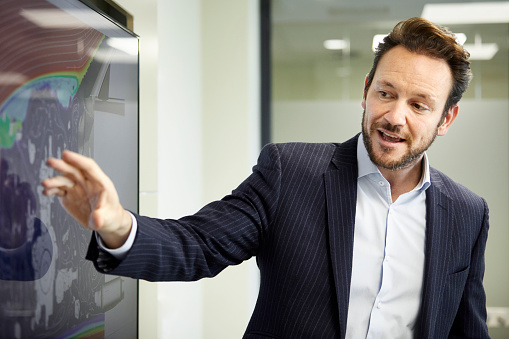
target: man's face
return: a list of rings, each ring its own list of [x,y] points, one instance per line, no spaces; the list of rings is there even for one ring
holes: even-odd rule
[[[394,170],[406,168],[420,161],[424,152],[431,144],[437,135],[444,135],[457,114],[458,106],[452,106],[443,122],[442,115],[448,95],[452,86],[452,76],[449,67],[445,61],[410,52],[400,45],[388,51],[379,62],[371,85],[361,103],[364,110],[362,124],[363,135],[365,144],[371,159],[379,168]]]

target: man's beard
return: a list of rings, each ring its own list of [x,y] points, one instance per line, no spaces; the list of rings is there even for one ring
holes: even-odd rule
[[[435,139],[438,131],[438,126],[434,131],[432,136],[424,140],[418,145],[413,145],[413,139],[405,139],[405,142],[409,145],[409,150],[398,159],[392,159],[385,160],[381,157],[377,157],[373,149],[373,144],[371,134],[378,133],[377,127],[381,127],[390,132],[399,132],[400,128],[398,126],[394,126],[389,123],[378,126],[375,124],[371,124],[369,132],[365,124],[366,114],[364,109],[362,121],[362,127],[363,141],[366,149],[371,160],[377,167],[395,171],[411,166],[418,160],[420,159],[424,152],[428,149]],[[386,154],[395,151],[392,149],[386,148],[382,148],[382,151]]]

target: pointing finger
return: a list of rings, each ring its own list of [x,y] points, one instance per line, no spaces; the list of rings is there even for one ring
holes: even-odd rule
[[[43,190],[43,194],[46,196],[48,196],[55,195],[60,196],[60,197],[65,195],[65,191],[59,188],[46,188]]]
[[[52,168],[66,176],[71,178],[75,181],[83,183],[84,179],[84,178],[81,172],[76,168],[69,164],[63,160],[59,159],[51,158],[47,160],[47,165]]]
[[[60,188],[71,189],[75,186],[75,182],[69,178],[65,176],[57,176],[52,178],[46,179],[42,182],[42,184],[45,189]]]
[[[90,177],[91,179],[101,181],[107,177],[104,173],[93,159],[89,158],[78,153],[72,152],[67,150],[62,153],[62,159],[69,164],[75,168],[79,169],[86,177]]]

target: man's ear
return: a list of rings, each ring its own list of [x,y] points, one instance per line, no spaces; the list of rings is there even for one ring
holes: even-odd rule
[[[443,121],[438,128],[437,135],[440,136],[444,136],[447,132],[453,121],[454,121],[458,114],[459,109],[458,105],[452,105],[454,106],[450,107]]]
[[[365,78],[364,87],[361,105],[363,109],[366,109],[366,97],[367,93],[366,92],[366,88],[368,81],[369,74],[367,74]]]

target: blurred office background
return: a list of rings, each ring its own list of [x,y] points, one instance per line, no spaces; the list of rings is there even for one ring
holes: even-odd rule
[[[493,338],[509,338],[509,322],[504,315],[509,307],[509,142],[508,138],[509,120],[508,76],[509,2],[490,2],[450,1],[451,7],[440,7],[440,2],[409,1],[337,0],[115,0],[118,4],[134,16],[134,30],[140,37],[141,84],[140,129],[141,144],[140,175],[140,210],[142,214],[163,217],[178,217],[195,211],[204,204],[227,194],[249,174],[263,142],[306,141],[342,142],[360,130],[362,92],[364,77],[371,68],[373,37],[385,34],[399,21],[414,16],[424,16],[449,27],[453,32],[463,34],[472,53],[474,78],[460,106],[460,115],[446,137],[439,138],[429,151],[431,164],[486,198],[490,206],[491,227],[486,255],[485,285],[490,312],[490,332]],[[193,283],[140,283],[140,338],[241,338],[256,300],[258,276],[255,260],[246,263],[227,269],[215,278]],[[336,40],[334,49],[325,49],[325,40]],[[261,35],[260,22],[266,23]]]

